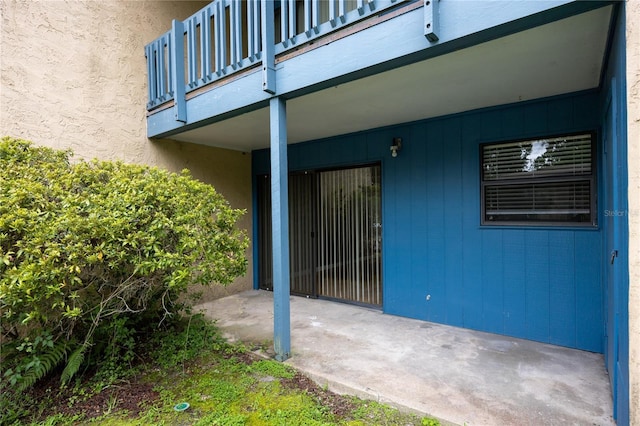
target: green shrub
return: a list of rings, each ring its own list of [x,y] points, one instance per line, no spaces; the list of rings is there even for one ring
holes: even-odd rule
[[[245,249],[248,243],[246,235],[235,226],[243,211],[233,209],[213,188],[192,178],[187,171],[177,174],[151,167],[103,161],[70,161],[71,152],[33,146],[30,142],[6,137],[0,140],[0,294],[3,381],[25,388],[54,367],[61,353],[68,366],[62,377],[68,381],[88,358],[97,365],[102,356],[113,357],[120,353],[131,355],[135,327],[160,323],[183,309],[188,287],[194,284],[227,284],[246,271]],[[38,346],[26,357],[24,348],[34,347],[36,341]],[[48,359],[51,365],[43,365],[32,359]]]

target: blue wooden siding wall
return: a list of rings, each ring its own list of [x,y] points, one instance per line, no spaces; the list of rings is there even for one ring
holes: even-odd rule
[[[602,236],[599,229],[562,228],[480,227],[479,143],[598,129],[598,93],[590,92],[481,110],[289,146],[290,170],[298,170],[345,166],[381,161],[383,174],[383,310],[387,313],[513,336],[598,352],[603,352],[603,291],[601,277]],[[268,172],[268,150],[253,152],[254,175]],[[396,158],[391,157],[389,147],[393,137],[403,137],[403,147]]]
[[[607,324],[608,337],[615,345],[605,345],[605,357],[612,388],[614,411],[614,417],[621,426],[629,423],[629,334],[628,310],[629,298],[628,208],[627,193],[628,189],[627,144],[626,88],[625,3],[621,2],[618,7],[606,72],[603,79],[600,95],[601,119],[604,121],[609,101],[615,104],[611,106],[617,115],[611,122],[611,134],[615,136],[611,152],[606,154],[611,157],[611,170],[606,170],[607,175],[601,180],[603,200],[616,200],[618,205],[603,204],[601,210],[618,212],[612,215],[605,215],[602,220],[604,258],[609,256],[608,250],[614,248],[618,250],[618,257],[613,265],[608,262],[602,262],[602,272],[605,283],[604,296],[611,299],[605,300],[605,320]],[[603,127],[609,124],[603,122]]]

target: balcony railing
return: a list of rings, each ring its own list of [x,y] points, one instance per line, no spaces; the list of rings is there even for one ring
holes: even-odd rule
[[[152,110],[172,99],[181,103],[187,93],[211,83],[263,63],[263,40],[273,40],[273,45],[267,44],[266,55],[276,56],[309,42],[400,4],[406,0],[216,0],[184,21],[174,21],[172,29],[145,47],[148,73],[148,110]],[[176,112],[176,120],[184,121],[183,112]],[[262,13],[266,10],[265,16],[273,19],[263,19]],[[268,8],[273,8],[273,16]]]

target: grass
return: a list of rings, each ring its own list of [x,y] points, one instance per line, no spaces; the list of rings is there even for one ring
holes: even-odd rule
[[[104,387],[90,379],[77,383],[74,389],[61,390],[51,386],[38,394],[47,396],[27,398],[33,405],[25,409],[29,413],[15,424],[48,425],[75,425],[82,424],[108,426],[113,425],[219,425],[223,426],[250,425],[299,426],[328,425],[411,425],[434,426],[439,424],[436,420],[402,412],[381,404],[348,396],[340,396],[320,387],[288,365],[254,355],[241,345],[232,345],[223,340],[215,326],[197,315],[181,326],[153,336],[143,348],[148,351],[148,360],[120,382],[110,379],[109,385]],[[190,407],[184,411],[176,411],[173,406],[186,401]]]

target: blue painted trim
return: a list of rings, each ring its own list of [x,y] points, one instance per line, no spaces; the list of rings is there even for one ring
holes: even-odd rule
[[[288,0],[280,0],[280,19],[281,33],[280,35],[283,45],[287,47],[288,41],[287,43],[288,37],[288,17],[287,19],[288,13],[287,11],[288,7]]]
[[[211,49],[207,49],[207,40],[211,40],[211,27],[208,25],[203,25],[200,30],[200,52],[199,52],[201,59],[200,69],[201,81],[203,85],[209,80],[208,76],[212,75],[211,65]],[[208,22],[211,18],[211,9],[206,8],[201,11],[201,16],[200,18],[201,22]]]
[[[497,229],[506,230],[517,230],[528,229],[548,231],[556,231],[560,230],[565,231],[581,231],[579,232],[588,231],[597,232],[601,231],[600,225],[596,226],[586,226],[582,227],[576,226],[565,226],[561,225],[555,226],[530,226],[524,225],[520,226],[514,225],[478,225],[477,229],[484,231],[488,231]],[[598,220],[599,225],[600,224],[600,220]]]
[[[271,174],[273,267],[274,309],[274,347],[277,360],[283,361],[289,358],[291,352],[290,343],[290,292],[288,200],[288,172],[286,118],[286,105],[284,99],[276,97],[270,100],[271,160]]]
[[[288,99],[451,52],[611,4],[609,1],[566,1],[557,0],[541,2],[518,2],[518,7],[508,8],[498,6],[496,2],[439,2],[440,29],[439,41],[431,44],[423,35],[424,12],[418,8],[331,43],[290,58],[278,64],[274,83],[270,90],[277,90],[278,95]],[[148,137],[169,137],[189,129],[205,125],[263,107],[271,94],[257,89],[257,85],[263,86],[263,75],[249,72],[231,83],[223,85],[194,97],[187,102],[188,126],[183,127],[172,119],[166,123],[167,116],[161,111],[148,117]],[[397,37],[388,37],[388,34],[406,34],[399,44]],[[280,9],[287,9],[286,1]],[[192,109],[198,110],[192,116]]]
[[[198,56],[196,40],[196,19],[191,19],[186,22],[187,48],[188,88],[196,88],[198,81],[198,68],[197,66]]]
[[[618,398],[616,402],[619,424],[628,423],[630,418],[629,358],[630,353],[629,342],[629,229],[628,217],[625,217],[619,244],[626,249],[624,254],[620,257],[621,264],[620,279],[619,283],[621,298],[620,302],[623,312],[621,319],[621,360],[620,364]],[[620,152],[621,176],[619,184],[624,191],[628,191],[628,178],[629,174],[628,165],[628,146],[629,142],[627,130],[628,117],[627,102],[627,82],[625,76],[622,80],[620,86],[621,107],[619,112],[620,138]],[[622,208],[629,212],[628,197],[623,196],[621,202]],[[622,69],[626,71],[626,57],[622,55]],[[626,41],[622,40],[623,47],[621,51],[626,52]],[[625,12],[620,19],[625,23]],[[635,401],[634,410],[639,402]],[[627,7],[624,3],[622,7]]]
[[[611,189],[612,193],[613,207],[621,206],[621,199],[619,191],[619,186],[618,171],[621,166],[618,149],[618,145],[620,141],[618,133],[618,105],[617,101],[618,95],[616,88],[617,86],[615,76],[611,82],[609,103],[611,101],[612,117],[612,152],[608,154],[612,156],[612,166],[610,171],[613,175],[607,177],[612,180]],[[613,357],[613,371],[610,372],[612,379],[612,392],[614,401],[618,400],[618,386],[619,378],[615,371],[616,366],[619,360],[620,319],[619,307],[620,292],[620,288],[614,268],[613,276],[615,281],[609,284],[613,286],[613,304],[614,308],[613,319],[613,354],[608,355]],[[612,227],[612,236],[613,234],[612,248],[616,249],[620,244],[619,238],[621,231],[621,227],[620,220],[614,220]],[[614,406],[614,418],[618,418],[618,407],[616,403]],[[605,253],[605,259],[608,259],[610,253]]]
[[[601,74],[599,80],[599,87],[606,87],[606,81],[607,73],[610,69],[612,53],[615,47],[614,44],[616,29],[616,23],[621,19],[620,16],[624,16],[623,10],[625,2],[617,2],[614,6],[613,12],[611,15],[610,23],[606,39],[607,39],[607,43],[601,68]]]
[[[174,98],[173,116],[174,120],[185,124],[187,120],[186,108],[185,89],[184,83],[185,79],[183,63],[184,53],[183,34],[184,36],[184,26],[182,22],[174,19],[172,23],[171,42],[172,47],[171,62],[172,87],[174,92],[173,98]]]
[[[274,22],[274,9],[272,6],[270,1],[261,1],[261,20],[262,42],[262,90],[270,94],[276,94],[275,59],[274,32],[271,23]]]
[[[440,27],[439,42],[431,43],[424,37],[424,12],[419,8],[354,34],[285,61],[278,76],[278,93],[289,99],[365,77],[456,51],[607,5],[612,2],[588,1],[546,1],[542,2],[517,2],[518,7],[505,7],[499,2],[440,2],[439,11]],[[395,37],[388,37],[389,34],[405,34],[399,44]],[[316,64],[324,64],[319,69]]]
[[[289,3],[288,8],[288,34],[287,38],[289,38],[292,42],[292,44],[295,44],[296,34],[295,35],[296,19],[296,0],[288,0]]]
[[[267,106],[272,95],[261,90],[262,78],[261,72],[258,68],[256,71],[242,77],[233,84],[224,85],[214,91],[191,98],[187,103],[187,114],[190,122],[186,124],[175,122],[170,110],[160,110],[147,118],[147,137],[159,138],[169,137],[176,134],[205,125],[225,120],[229,118],[259,109]]]
[[[439,27],[439,10],[438,6],[440,0],[423,0],[424,8],[424,35],[428,41],[434,43],[440,40],[437,34]]]
[[[247,20],[248,32],[247,36],[248,44],[248,56],[255,59],[260,53],[261,48],[260,44],[261,34],[260,28],[261,24],[258,20],[261,14],[261,3],[257,0],[247,0],[248,15]]]
[[[172,45],[171,36],[172,32],[168,31],[158,39],[146,46],[145,51],[147,62],[148,82],[149,86],[148,91],[149,100],[147,104],[147,109],[152,109],[173,98],[173,92],[171,87],[172,81],[172,69],[171,65]],[[165,66],[166,62],[170,65]]]
[[[608,153],[612,160],[603,179],[603,192],[606,201],[610,199],[613,205],[603,208],[624,211],[626,215],[604,218],[607,226],[603,235],[603,251],[601,257],[607,259],[610,250],[618,250],[618,256],[613,267],[605,260],[602,270],[604,284],[607,296],[605,300],[608,338],[612,341],[605,346],[605,358],[612,385],[614,417],[619,425],[629,424],[630,406],[629,371],[629,320],[628,316],[629,298],[629,271],[628,178],[627,148],[629,143],[627,131],[626,42],[625,36],[626,20],[626,2],[619,2],[615,9],[609,36],[609,42],[602,81],[601,106],[603,132],[608,129],[604,126],[608,124],[614,140]],[[611,108],[612,114],[611,122],[607,124],[607,108]]]
[[[276,55],[286,52],[303,44],[326,36],[344,27],[366,19],[371,16],[377,15],[386,10],[397,7],[397,0],[368,0],[365,4],[364,0],[358,0],[355,9],[346,12],[346,4],[344,0],[339,0],[339,11],[336,11],[335,2],[329,2],[329,16],[327,22],[318,22],[318,4],[326,0],[305,0],[303,10],[306,14],[302,17],[304,29],[301,33],[295,34],[296,27],[297,9],[295,0],[284,0],[280,8],[281,18],[281,42],[275,45],[275,51]]]
[[[226,17],[224,5],[220,2],[211,5],[215,12],[215,28],[216,34],[215,43],[215,50],[217,54],[216,61],[216,77],[223,77],[226,73],[226,46],[227,44],[225,40],[226,34]]]
[[[241,16],[242,2],[234,1],[229,4],[230,13],[230,17],[232,30],[230,34],[231,42],[231,56],[230,65],[235,69],[241,64],[243,59],[242,54],[242,35],[244,34],[242,24]]]

